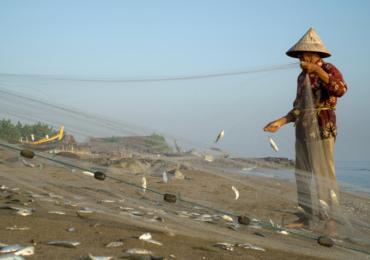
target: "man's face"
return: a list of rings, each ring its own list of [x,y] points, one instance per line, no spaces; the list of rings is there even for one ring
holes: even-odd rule
[[[297,55],[297,56],[301,62],[303,61],[307,62],[311,62],[312,58],[314,54],[315,53],[309,52],[302,52]]]

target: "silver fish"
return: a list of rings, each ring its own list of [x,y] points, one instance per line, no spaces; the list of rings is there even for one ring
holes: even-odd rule
[[[11,245],[4,247],[0,250],[0,253],[10,253],[15,252],[24,248],[25,247],[20,246],[17,244],[13,245]]]
[[[127,207],[119,207],[121,206],[117,207],[117,209],[125,211],[130,211],[134,209],[135,208]]]
[[[147,186],[145,185],[147,185],[146,180],[146,179],[144,176],[142,179],[142,187],[144,188],[143,191],[145,194],[146,188]]]
[[[20,190],[20,188],[19,188],[14,188],[10,190],[15,191]]]
[[[331,198],[338,206],[339,204],[339,202],[337,196],[333,190],[330,191]]]
[[[111,248],[115,247],[119,247],[123,246],[123,242],[112,242],[108,244],[104,247]]]
[[[306,216],[307,216],[307,214],[303,208],[299,206],[294,206],[294,208],[298,210],[298,211]]]
[[[271,136],[269,136],[270,142],[271,147],[277,152],[278,152],[278,148],[274,141],[273,141]]]
[[[90,217],[93,213],[93,211],[85,210],[80,210],[76,211],[76,212],[79,217],[86,218]]]
[[[3,260],[24,260],[26,259],[21,256],[16,255],[13,253],[9,253],[7,254],[0,255],[0,259]]]
[[[164,245],[162,243],[155,240],[149,239],[145,239],[144,241],[152,243],[158,245]]]
[[[39,170],[39,172],[40,174],[43,168],[43,166],[41,162],[40,161]]]
[[[273,227],[276,227],[276,223],[272,220],[270,218],[270,222]]]
[[[26,216],[30,216],[32,214],[31,211],[27,210],[20,210],[14,213],[15,215]]]
[[[233,246],[227,245],[217,245],[217,247],[227,250],[232,251],[234,250]]]
[[[330,208],[323,200],[319,199],[319,204],[324,213],[329,220],[330,218],[328,214],[329,210],[330,210]]]
[[[232,188],[234,191],[236,195],[235,201],[236,200],[237,200],[239,196],[239,192],[233,185]]]
[[[83,174],[89,176],[94,176],[94,173],[86,171],[83,171]]]
[[[30,230],[30,228],[28,227],[22,226],[20,227],[14,226],[12,227],[8,227],[5,229],[10,230]]]
[[[166,184],[167,184],[168,180],[168,178],[166,172],[163,172],[163,179]]]
[[[57,244],[61,244],[65,243],[66,244],[70,244],[74,246],[76,246],[82,243],[78,241],[54,241],[46,243],[46,244],[52,245]]]
[[[66,213],[61,211],[50,211],[47,213],[52,214],[57,214],[62,215],[66,215]]]
[[[149,251],[149,250],[137,248],[132,248],[134,249],[129,249],[124,252],[128,253],[141,254],[153,254],[153,252]]]
[[[26,246],[28,247],[24,247],[24,248],[19,250],[14,253],[16,255],[24,256],[33,255],[34,253],[34,246]]]
[[[72,169],[71,172],[74,173],[75,171],[75,169]]]
[[[151,239],[152,237],[150,233],[146,233],[144,234],[139,237],[139,239],[144,240]]]
[[[287,235],[290,233],[284,230],[279,230],[281,231],[277,231],[277,233]]]
[[[252,249],[257,250],[264,251],[266,250],[260,247],[254,246],[248,243],[241,243],[236,246],[241,247],[247,249]]]
[[[89,259],[94,260],[109,260],[113,258],[112,256],[94,256],[89,253],[88,252]]]
[[[113,203],[116,201],[112,200],[101,200],[100,203]]]
[[[222,217],[222,218],[228,221],[233,221],[233,220],[230,216],[224,215],[220,217]]]
[[[23,158],[22,160],[23,164],[27,167],[34,167],[34,164],[31,164],[27,163]]]
[[[218,136],[215,142],[213,143],[216,143],[221,140],[224,136],[224,130],[222,130]]]
[[[75,231],[75,228],[70,228],[66,231],[71,232]]]

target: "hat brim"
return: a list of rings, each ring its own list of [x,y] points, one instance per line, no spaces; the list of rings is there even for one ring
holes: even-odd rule
[[[298,58],[298,55],[301,53],[305,52],[309,52],[318,53],[319,54],[321,58],[327,58],[331,56],[331,54],[329,53],[317,51],[311,51],[303,50],[305,51],[301,50],[303,51],[290,51],[286,52],[286,55],[293,58]]]

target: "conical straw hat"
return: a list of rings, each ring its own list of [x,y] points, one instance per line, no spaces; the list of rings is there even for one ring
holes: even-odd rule
[[[286,52],[287,55],[294,58],[297,58],[297,55],[301,52],[315,52],[319,53],[322,58],[326,58],[331,56],[331,54],[324,45],[315,31],[313,27],[311,27],[305,35],[291,48]]]

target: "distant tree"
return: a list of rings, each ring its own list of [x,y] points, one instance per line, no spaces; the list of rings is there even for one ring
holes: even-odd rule
[[[118,137],[113,136],[110,138],[106,138],[105,141],[108,142],[116,143],[120,143],[120,138]]]
[[[152,151],[161,151],[159,152],[168,151],[172,151],[172,149],[168,144],[163,136],[164,135],[158,135],[154,133],[152,135],[147,138],[146,143],[147,148]]]

